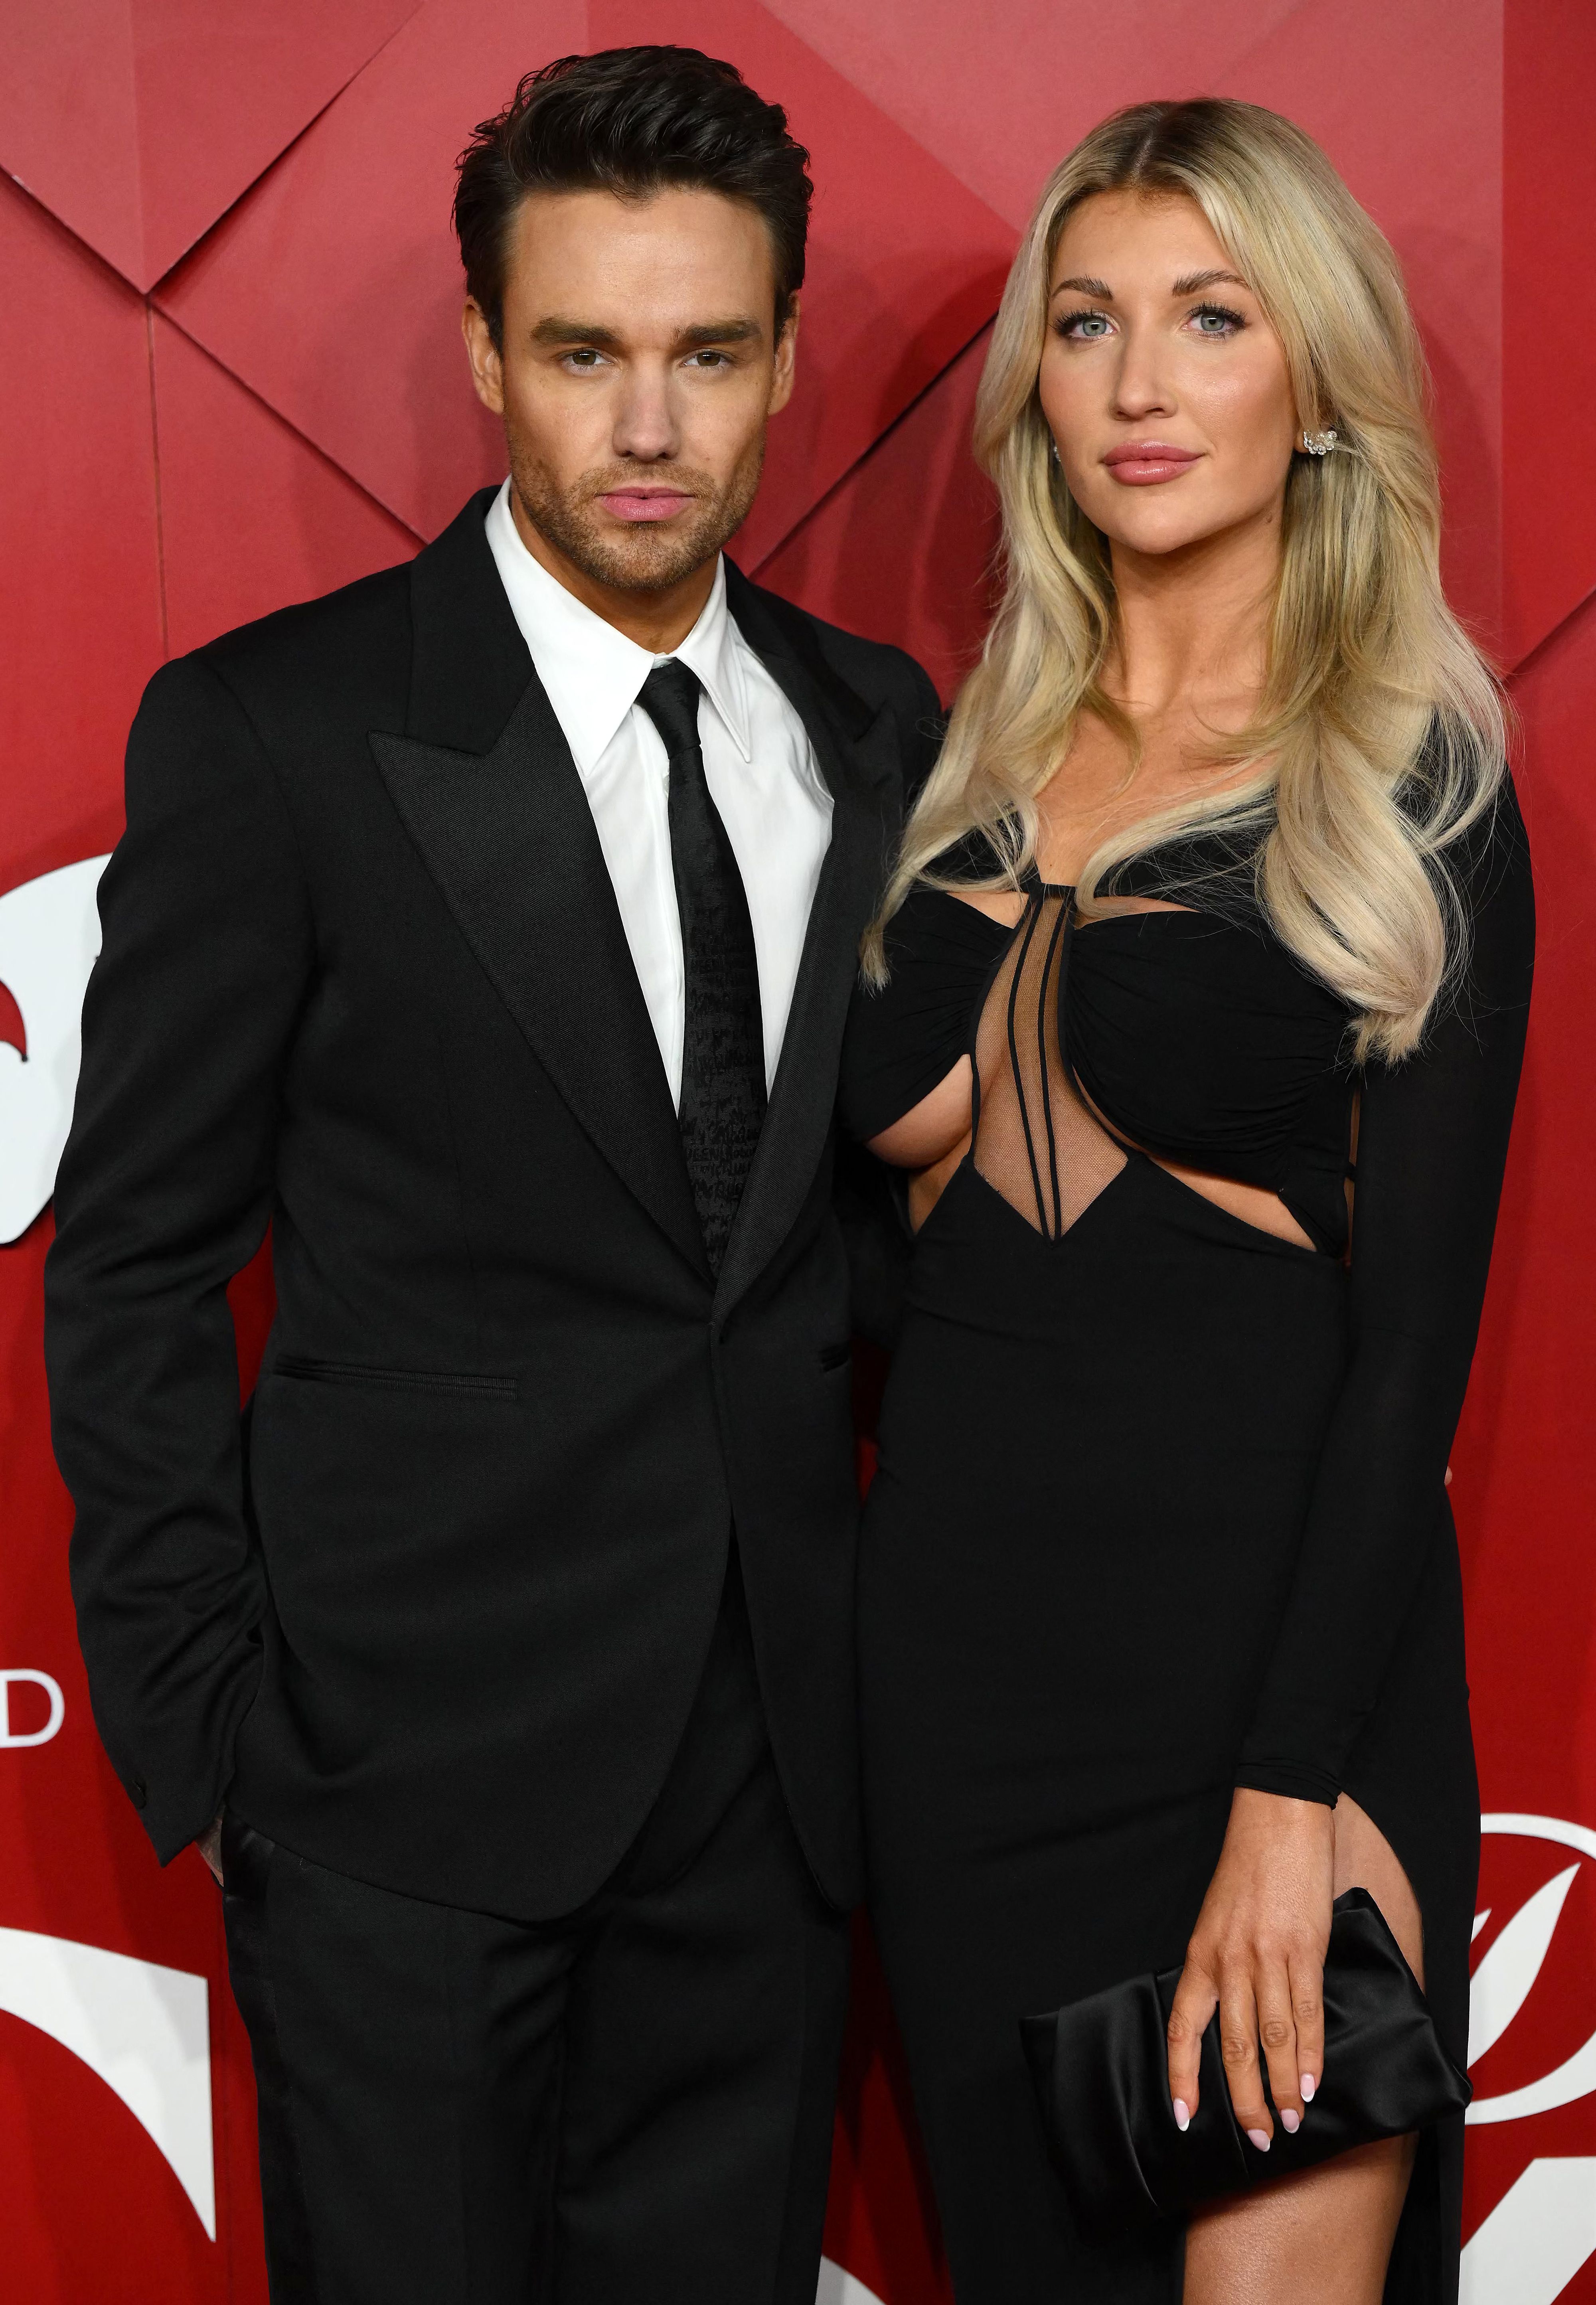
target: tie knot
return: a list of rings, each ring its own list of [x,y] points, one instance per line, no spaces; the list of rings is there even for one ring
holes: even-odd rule
[[[678,659],[673,658],[653,667],[645,679],[638,701],[656,726],[673,760],[699,750],[698,710],[700,685],[696,674]]]

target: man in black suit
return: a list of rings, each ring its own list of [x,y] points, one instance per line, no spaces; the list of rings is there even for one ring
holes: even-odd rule
[[[58,1184],[47,1333],[57,1452],[77,1503],[72,1578],[101,1734],[163,1861],[197,1840],[224,1880],[230,1962],[256,2056],[273,2298],[342,2305],[812,2303],[858,1853],[850,1620],[854,1537],[847,1269],[831,1198],[833,1086],[857,948],[910,786],[930,762],[937,700],[909,658],[828,627],[749,583],[720,555],[756,489],[766,421],[790,393],[810,183],[781,112],[697,52],[660,47],[568,59],[529,81],[464,156],[456,205],[477,390],[505,419],[512,481],[478,497],[417,560],[225,637],[156,676],[129,744],[126,834],[106,873],[75,1123]],[[226,1286],[271,1223],[279,1311],[242,1436]]]

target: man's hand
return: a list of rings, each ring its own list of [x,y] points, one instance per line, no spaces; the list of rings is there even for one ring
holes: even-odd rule
[[[1273,2131],[1259,2068],[1258,2044],[1262,2043],[1275,2105],[1288,2132],[1295,2132],[1323,2073],[1322,1971],[1331,1918],[1334,1855],[1333,1812],[1328,1806],[1240,1789],[1235,1791],[1223,1850],[1193,1935],[1169,2020],[1169,2085],[1177,2123],[1184,2131],[1198,2104],[1199,2049],[1203,2030],[1218,2006],[1227,2080],[1236,2118],[1257,2148],[1267,2151]]]
[[[222,1817],[220,1812],[208,1828],[195,1839],[194,1845],[218,1884],[223,1884],[223,1875],[220,1850]]]

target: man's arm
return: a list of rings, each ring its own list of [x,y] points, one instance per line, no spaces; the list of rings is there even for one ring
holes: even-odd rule
[[[47,1348],[55,1454],[77,1508],[71,1554],[72,1588],[97,1721],[108,1753],[164,1863],[213,1823],[232,1773],[233,1739],[258,1684],[264,1579],[246,1527],[235,1344],[225,1286],[259,1246],[271,1217],[279,1076],[314,963],[309,899],[292,823],[276,775],[238,700],[201,659],[169,665],[150,683],[129,741],[126,831],[99,884],[104,943],[88,990],[74,1124],[56,1182],[56,1237],[46,1266]]]
[[[934,684],[918,660],[904,655],[907,707],[900,714],[904,744],[904,815],[905,820],[936,763],[947,730],[948,716],[942,705]]]

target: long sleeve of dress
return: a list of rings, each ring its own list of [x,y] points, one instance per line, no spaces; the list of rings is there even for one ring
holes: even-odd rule
[[[1349,1365],[1326,1440],[1289,1601],[1236,1776],[1241,1786],[1333,1803],[1358,1731],[1374,1706],[1387,1664],[1446,1509],[1444,1477],[1477,1336],[1524,1041],[1533,957],[1534,915],[1527,839],[1510,785],[1493,814],[1467,841],[1458,873],[1472,926],[1467,971],[1415,1057],[1395,1067],[1371,1067],[1363,1090],[1350,1282]]]

